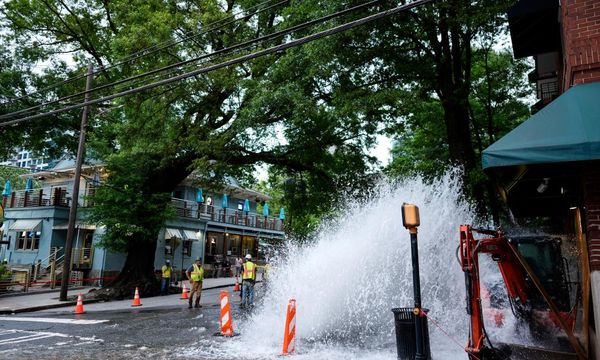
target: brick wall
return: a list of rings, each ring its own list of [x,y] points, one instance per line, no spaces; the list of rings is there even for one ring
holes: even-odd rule
[[[590,267],[592,271],[600,271],[600,170],[589,170],[584,176],[585,207],[586,207],[584,223],[589,249],[590,263]]]
[[[600,1],[596,0],[562,0],[561,3],[564,58],[564,71],[562,88],[566,90],[573,85],[587,83],[596,81],[600,81]]]

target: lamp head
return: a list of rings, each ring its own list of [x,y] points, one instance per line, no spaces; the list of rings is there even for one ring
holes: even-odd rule
[[[402,214],[403,226],[409,230],[416,229],[420,224],[419,210],[417,206],[413,204],[404,203],[402,206]]]

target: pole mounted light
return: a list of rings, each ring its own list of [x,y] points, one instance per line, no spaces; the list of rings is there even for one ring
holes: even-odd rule
[[[417,206],[413,204],[405,203],[402,206],[402,214],[403,226],[408,229],[412,233],[417,233],[417,227],[420,226],[420,221],[419,210]]]
[[[414,310],[413,310],[415,317],[415,331],[416,349],[415,360],[423,360],[427,359],[427,355],[425,351],[425,338],[428,337],[424,332],[425,327],[423,323],[421,304],[420,277],[419,271],[418,250],[417,228],[420,226],[419,208],[413,204],[404,203],[402,206],[402,216],[403,226],[409,231],[411,240],[411,246],[413,273]]]

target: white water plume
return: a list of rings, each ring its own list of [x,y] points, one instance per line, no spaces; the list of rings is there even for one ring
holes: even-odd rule
[[[409,232],[402,227],[401,206],[403,202],[415,203],[420,209],[421,225],[418,232],[421,273],[422,306],[430,309],[430,315],[462,345],[454,344],[429,322],[433,359],[467,358],[460,348],[466,341],[468,319],[465,313],[465,298],[464,277],[456,258],[460,224],[472,224],[476,219],[469,204],[460,199],[459,176],[455,172],[429,184],[417,177],[392,186],[388,184],[380,185],[376,194],[367,204],[351,203],[338,219],[325,226],[315,236],[315,244],[305,247],[289,246],[284,261],[275,264],[270,274],[268,289],[252,316],[237,326],[240,336],[225,342],[212,343],[207,350],[212,357],[253,359],[276,358],[281,351],[286,308],[289,298],[297,299],[296,327],[297,346],[300,358],[315,359],[371,359],[396,358],[392,307],[413,307],[412,271]]]

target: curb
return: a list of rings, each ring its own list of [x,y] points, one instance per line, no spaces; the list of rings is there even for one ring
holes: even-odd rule
[[[33,307],[15,309],[5,310],[0,310],[0,315],[9,315],[13,314],[38,311],[58,308],[74,306],[76,305],[76,301],[70,301],[56,304],[44,305]],[[102,302],[110,302],[103,299],[91,299],[89,300],[83,300],[83,305],[88,304]],[[226,285],[221,285],[204,288],[202,290],[206,290],[222,288],[234,286],[234,284],[230,284]],[[257,281],[258,283],[262,281]]]
[[[17,297],[31,295],[46,294],[56,292],[60,292],[60,290],[54,289],[49,289],[47,290],[43,290],[30,292],[26,292],[10,293],[0,294],[0,299],[4,298]],[[76,290],[80,290],[88,288],[92,289],[96,287],[87,287],[83,286],[81,287],[77,287],[69,288],[68,291]]]
[[[58,308],[66,307],[75,306],[77,302],[75,301],[71,301],[67,302],[61,303],[56,304],[44,305],[34,307],[14,309],[8,310],[0,310],[0,315],[8,315],[20,313],[40,311],[43,310]],[[86,304],[96,303],[104,301],[100,299],[93,299],[82,302]]]

